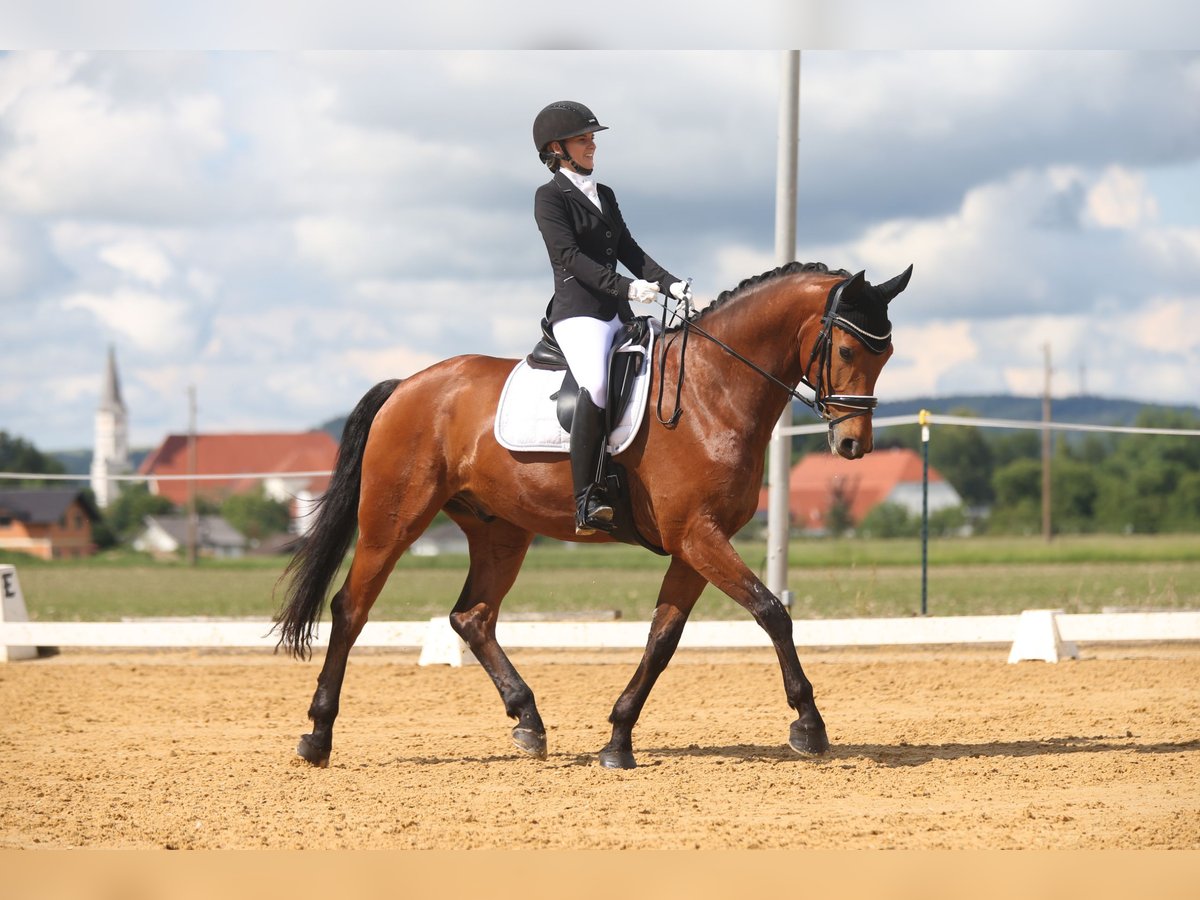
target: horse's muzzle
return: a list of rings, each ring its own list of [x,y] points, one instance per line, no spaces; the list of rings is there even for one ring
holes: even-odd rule
[[[844,438],[831,440],[833,448],[838,455],[846,459],[855,460],[862,458],[865,454],[866,450],[862,441],[852,437],[846,437]]]

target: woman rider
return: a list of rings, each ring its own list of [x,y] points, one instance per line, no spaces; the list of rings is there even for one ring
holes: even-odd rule
[[[574,101],[559,101],[546,106],[535,118],[532,135],[540,158],[555,176],[535,192],[535,219],[546,245],[554,275],[554,293],[547,309],[547,319],[579,388],[570,437],[570,455],[576,511],[576,534],[584,535],[610,529],[614,511],[596,478],[606,436],[605,417],[608,351],[619,326],[635,317],[628,301],[652,302],[663,285],[676,300],[690,299],[689,287],[644,253],[627,229],[612,189],[593,180],[595,133],[605,129],[588,108]],[[616,272],[617,261],[637,277],[632,279]]]

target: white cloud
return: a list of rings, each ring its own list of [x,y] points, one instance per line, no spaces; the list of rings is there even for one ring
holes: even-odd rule
[[[1155,222],[1158,218],[1158,205],[1156,199],[1148,193],[1144,177],[1123,167],[1114,166],[1108,168],[1090,189],[1087,195],[1087,208],[1088,218],[1101,227],[1116,228],[1128,230]]]
[[[153,356],[162,356],[185,352],[193,348],[196,332],[190,320],[190,308],[187,302],[179,298],[163,296],[138,289],[120,288],[109,294],[81,292],[69,296],[61,303],[64,310],[82,309],[91,312],[106,330],[130,340],[142,351]]]
[[[945,375],[964,363],[977,361],[979,348],[972,336],[970,324],[962,320],[918,326],[896,326],[893,331],[894,354],[881,378],[881,388],[886,387],[887,395],[893,397],[906,397],[940,393],[943,389]]]
[[[1145,360],[1153,361],[1165,354],[1175,354],[1190,358],[1191,363],[1200,363],[1200,295],[1185,299],[1155,300],[1133,313],[1125,315],[1116,330],[1123,336],[1132,336],[1137,342],[1138,347],[1146,352]],[[1194,370],[1192,375],[1200,374],[1200,370]]]
[[[208,205],[207,188],[212,185],[203,168],[227,148],[220,98],[209,92],[164,92],[151,99],[126,102],[106,90],[102,82],[87,81],[86,56],[40,58],[37,65],[0,59],[0,92],[6,99],[3,116],[9,144],[0,157],[0,201],[11,210],[32,214],[72,214],[120,211],[127,215],[153,216],[178,215],[172,204]]]
[[[356,350],[344,352],[339,361],[351,370],[374,382],[392,378],[406,378],[441,360],[437,355],[415,350],[402,346],[374,350]]]
[[[61,266],[54,253],[44,229],[37,223],[22,219],[11,218],[0,215],[0,301],[11,300],[20,300],[43,289],[57,280],[61,275]]]
[[[173,273],[174,269],[168,257],[157,247],[145,242],[127,241],[102,247],[98,254],[99,258],[114,268],[153,287],[160,287]]]

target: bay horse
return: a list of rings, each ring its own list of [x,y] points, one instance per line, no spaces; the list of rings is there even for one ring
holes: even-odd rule
[[[683,413],[671,422],[649,413],[637,438],[618,458],[627,470],[633,518],[640,533],[670,556],[641,662],[611,711],[612,737],[599,753],[601,766],[634,768],[632,731],[651,690],[678,645],[687,617],[708,582],[745,608],[770,637],[780,665],[787,704],[797,712],[788,743],[799,754],[822,755],[830,742],[792,640],[791,615],[733,549],[730,539],[750,521],[758,506],[766,449],[775,423],[793,396],[808,402],[829,424],[829,447],[844,458],[857,459],[872,449],[872,396],[879,373],[892,352],[888,303],[906,287],[913,267],[880,286],[819,263],[791,264],[743,281],[693,318],[663,332],[649,403],[669,391]],[[612,541],[606,533],[576,537],[570,468],[566,453],[513,452],[499,445],[492,431],[498,399],[516,360],[469,355],[444,360],[404,380],[386,380],[367,391],[347,420],[333,475],[307,540],[280,577],[290,579],[275,626],[288,653],[306,658],[329,587],[358,531],[347,579],[330,601],[333,628],[309,713],[314,729],[300,738],[297,755],[315,766],[327,767],[348,655],[397,560],[443,509],[467,536],[470,571],[449,619],[499,690],[517,748],[532,756],[547,758],[546,732],[532,692],[494,637],[501,602],[514,583],[534,535],[588,543]],[[811,401],[794,390],[803,380],[816,394]],[[704,337],[687,344],[689,330]]]

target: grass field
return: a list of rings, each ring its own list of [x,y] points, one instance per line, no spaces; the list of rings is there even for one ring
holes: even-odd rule
[[[1146,537],[1096,536],[1059,538],[1048,544],[1037,538],[982,538],[939,540],[930,544],[927,612],[932,615],[993,614],[1048,607],[1074,612],[1094,612],[1106,607],[1150,609],[1200,609],[1200,535]],[[111,621],[130,616],[271,616],[282,593],[271,599],[286,559],[260,558],[223,562],[205,560],[193,568],[180,563],[158,563],[125,553],[47,564],[7,553],[0,560],[16,565],[31,619]],[[795,619],[911,615],[920,611],[920,544],[912,540],[793,540],[789,554]],[[519,579],[503,605],[506,612],[617,610],[624,619],[649,619],[667,561],[640,549],[624,546],[586,546],[551,543],[532,547]],[[447,613],[457,598],[467,571],[465,556],[403,557],[371,614],[375,620],[417,620]],[[721,593],[709,587],[692,616],[707,619],[743,618],[748,614]],[[738,545],[743,557],[755,572],[764,573],[765,546],[761,542]]]

